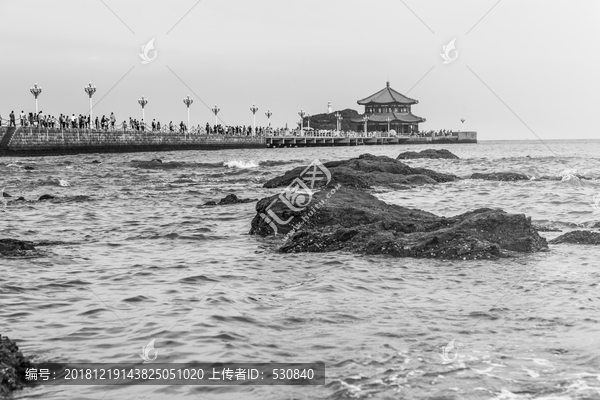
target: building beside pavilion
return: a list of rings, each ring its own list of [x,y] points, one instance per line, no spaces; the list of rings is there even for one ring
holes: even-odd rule
[[[419,117],[413,114],[411,108],[413,104],[419,104],[417,100],[408,97],[398,92],[391,88],[388,81],[385,88],[366,98],[358,101],[358,104],[365,107],[364,114],[352,119],[352,122],[357,123],[357,132],[364,131],[365,117],[367,120],[367,131],[388,131],[388,127],[400,134],[406,134],[417,133],[419,130],[418,124],[426,121],[425,118]]]

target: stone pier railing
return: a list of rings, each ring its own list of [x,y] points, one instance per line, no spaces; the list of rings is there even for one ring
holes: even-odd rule
[[[112,130],[64,129],[54,129],[18,127],[4,149],[0,149],[0,155],[6,156],[33,155],[54,155],[88,153],[137,152],[148,151],[201,150],[235,149],[246,148],[266,148],[265,137],[216,135],[211,135],[192,133]],[[7,134],[7,128],[3,127],[0,131],[0,142]]]

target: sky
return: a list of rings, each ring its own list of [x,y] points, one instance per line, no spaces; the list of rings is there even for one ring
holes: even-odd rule
[[[35,82],[42,87],[38,108],[48,115],[89,113],[89,99],[83,89],[90,81],[95,87],[93,116],[115,114],[119,122],[130,117],[141,118],[141,108],[137,101],[142,95],[148,99],[144,119],[178,123],[188,118],[183,98],[188,95],[195,100],[190,109],[192,125],[215,122],[211,109],[216,103],[221,109],[219,123],[252,125],[251,105],[258,106],[257,125],[267,125],[266,110],[271,110],[273,126],[295,126],[301,109],[311,115],[326,112],[330,100],[334,111],[349,108],[364,111],[356,102],[382,89],[389,79],[392,88],[420,102],[412,108],[414,114],[427,119],[420,129],[461,129],[461,119],[465,118],[464,130],[476,130],[480,140],[527,140],[600,138],[600,130],[595,120],[600,103],[599,54],[596,40],[600,37],[600,0],[456,0],[379,0],[375,1],[341,0],[176,0],[0,0],[0,42],[4,55],[0,68],[0,113],[5,119],[10,111],[35,111],[34,97],[29,91]],[[154,39],[154,51],[148,52],[150,62],[142,65],[142,46]],[[455,50],[447,53],[451,62],[444,65],[443,47],[455,38]]]

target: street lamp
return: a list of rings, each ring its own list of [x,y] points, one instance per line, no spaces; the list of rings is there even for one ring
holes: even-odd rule
[[[42,88],[40,86],[39,88],[36,82],[33,87],[30,90],[30,92],[34,95],[35,99],[36,107],[36,115],[38,112],[38,97],[41,93],[42,92]]]
[[[143,97],[145,96],[142,96],[141,99],[138,100],[138,103],[141,105],[142,109],[142,123],[144,123],[145,119],[145,115],[144,111],[145,107],[148,103],[148,100]]]
[[[190,112],[189,108],[192,103],[193,103],[193,99],[189,97],[189,94],[187,97],[183,99],[183,103],[187,106],[188,122],[188,129],[192,128],[191,127],[190,122]]]
[[[366,138],[367,135],[367,123],[369,119],[369,118],[366,114],[362,119],[364,123],[364,134]]]
[[[463,117],[461,120],[461,131],[464,131],[464,124],[465,120]]]
[[[255,115],[258,110],[258,106],[257,108],[253,103],[253,105],[250,109],[250,110],[253,114],[253,135],[256,135],[256,120]]]
[[[221,110],[216,104],[211,110],[215,115],[215,125],[219,124],[218,123],[218,120],[217,115]]]
[[[337,125],[337,131],[341,131],[341,120],[343,119],[342,115],[338,112],[337,111],[335,115],[337,122],[336,127]]]
[[[391,118],[389,117],[386,118],[387,126],[387,130],[389,133],[390,129],[390,126]]]
[[[93,109],[92,102],[92,97],[93,95],[96,91],[96,87],[94,86],[92,86],[91,81],[87,87],[84,87],[84,91],[88,94],[90,101],[90,126],[91,124],[92,119],[93,121],[92,110]]]
[[[301,118],[301,136],[303,136],[303,122],[304,116],[307,114],[301,109],[298,113],[298,114]]]
[[[307,121],[307,127],[310,131],[310,114],[307,113],[306,115]]]
[[[271,123],[270,119],[272,115],[272,112],[270,110],[266,110],[268,111],[264,114],[267,116],[268,120],[268,126],[271,127]]]

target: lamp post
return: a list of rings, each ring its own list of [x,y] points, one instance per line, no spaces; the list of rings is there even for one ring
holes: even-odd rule
[[[390,129],[390,126],[391,118],[389,117],[386,118],[387,126],[387,130],[389,133]]]
[[[465,120],[463,117],[461,120],[461,131],[464,131],[464,124]]]
[[[343,118],[342,116],[338,111],[335,115],[337,121],[336,128],[337,126],[337,131],[341,131],[341,121]]]
[[[141,99],[138,100],[138,102],[141,106],[142,110],[142,123],[144,123],[145,119],[145,114],[144,110],[146,105],[148,104],[148,100],[143,97],[145,96],[142,96]]]
[[[221,110],[216,104],[211,110],[215,115],[215,125],[219,124],[218,123],[218,119],[217,115]]]
[[[41,93],[42,92],[42,88],[40,86],[39,88],[36,82],[33,87],[30,90],[30,92],[34,95],[35,99],[36,109],[36,115],[38,112],[38,97]]]
[[[253,103],[253,105],[250,109],[250,110],[253,114],[253,130],[252,132],[254,137],[256,134],[256,120],[255,115],[258,110],[258,106],[257,108]]]
[[[188,129],[191,127],[190,122],[190,109],[189,111],[190,106],[193,102],[193,99],[189,97],[189,94],[187,97],[183,99],[183,103],[187,106],[187,113]]]
[[[91,81],[87,87],[84,87],[84,91],[88,94],[90,100],[90,126],[92,122],[91,121],[93,121],[92,109],[93,109],[92,101],[92,97],[93,95],[96,91],[96,87],[94,86],[92,86]]]
[[[307,113],[306,115],[307,121],[307,129],[310,130],[310,114]]]
[[[369,118],[366,114],[362,119],[364,123],[364,134],[366,138],[367,135],[367,123],[369,119]]]
[[[301,118],[301,136],[303,136],[303,120],[306,113],[301,109],[298,113],[298,114]]]
[[[271,121],[270,119],[272,115],[272,112],[270,110],[266,110],[268,111],[264,114],[267,116],[268,120],[268,126],[271,127]]]

